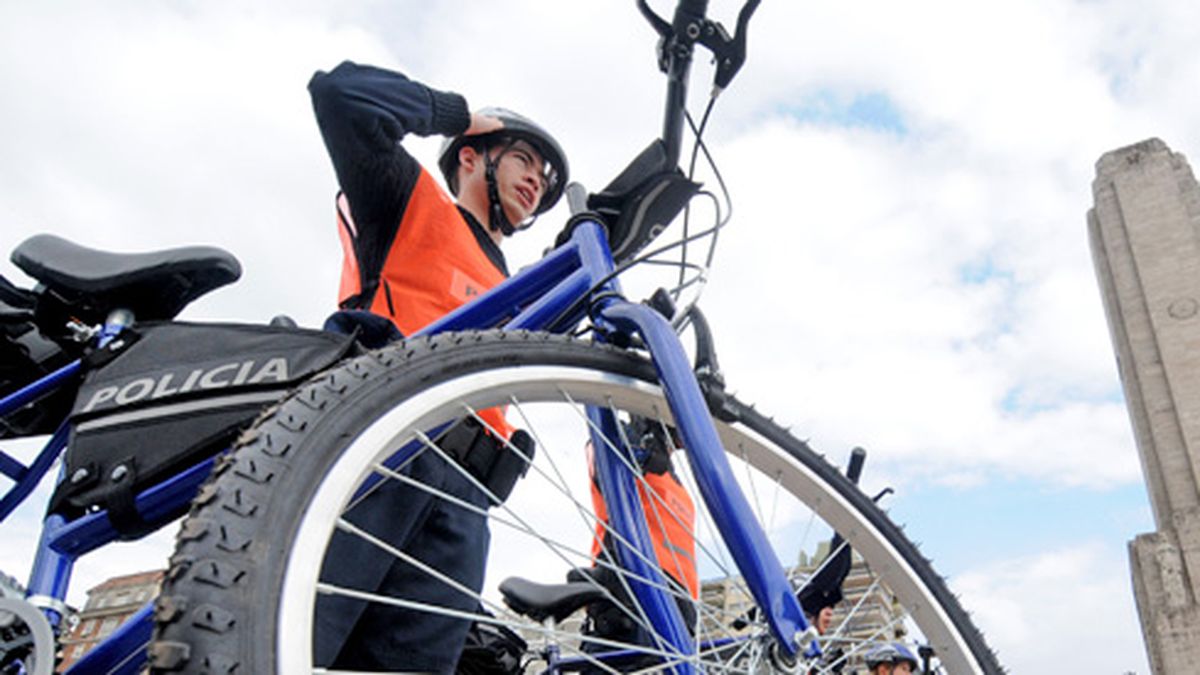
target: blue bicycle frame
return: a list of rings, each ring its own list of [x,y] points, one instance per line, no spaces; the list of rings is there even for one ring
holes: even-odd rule
[[[614,277],[593,292],[594,304],[580,302],[615,270],[603,225],[586,217],[575,224],[568,242],[480,297],[421,330],[418,335],[479,328],[545,329],[554,321],[562,332],[590,313],[599,338],[612,341],[637,336],[649,351],[703,499],[770,631],[785,654],[794,658],[800,651],[796,639],[809,626],[782,567],[733,476],[701,392],[680,341],[668,321],[652,308],[625,300]],[[660,569],[648,562],[656,559],[636,489],[636,480],[602,437],[618,439],[613,412],[600,408],[588,408],[596,449],[596,474],[616,535],[618,564],[631,571],[630,587],[660,639],[659,649],[678,656],[677,673],[694,672],[687,659],[695,653],[695,647]],[[46,517],[28,587],[28,600],[43,609],[54,627],[60,624],[71,570],[78,557],[119,538],[103,510],[69,521],[54,513]],[[72,667],[69,673],[136,672],[141,660],[131,657],[149,641],[153,624],[149,605]],[[164,524],[182,513],[208,475],[214,460],[208,460],[137,495],[137,510],[148,523]],[[63,424],[28,468],[0,451],[0,471],[18,483],[0,501],[0,521],[31,492],[66,445],[68,428]],[[82,368],[77,361],[0,401],[1,416],[76,378]],[[120,326],[108,326],[104,335],[114,335]],[[568,311],[567,321],[555,321]]]

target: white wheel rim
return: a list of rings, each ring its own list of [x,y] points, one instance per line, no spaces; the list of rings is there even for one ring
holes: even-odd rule
[[[475,408],[487,407],[511,396],[528,401],[548,400],[551,391],[566,390],[576,402],[600,402],[620,393],[620,408],[648,408],[662,399],[661,389],[638,379],[572,366],[520,366],[467,374],[426,389],[392,407],[355,438],[328,471],[316,491],[296,533],[283,576],[277,625],[277,671],[283,673],[312,672],[311,644],[315,590],[326,545],[349,496],[381,455],[395,450],[402,430],[421,428],[446,417],[447,410],[460,411],[463,402]],[[982,672],[942,606],[899,552],[842,495],[828,488],[812,470],[791,456],[771,450],[776,446],[742,424],[731,426],[718,422],[718,431],[727,450],[737,447],[755,467],[766,473],[781,475],[783,486],[789,493],[814,496],[803,501],[871,562],[872,570],[882,576],[937,652],[940,662],[951,672]]]

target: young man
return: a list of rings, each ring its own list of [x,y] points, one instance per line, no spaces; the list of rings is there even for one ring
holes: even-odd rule
[[[865,659],[870,675],[910,675],[915,672],[918,666],[916,658],[908,648],[899,643],[884,644],[873,649],[866,655]]]
[[[344,252],[338,314],[326,325],[337,330],[355,327],[378,343],[413,333],[502,281],[509,274],[500,244],[557,202],[567,179],[567,161],[557,141],[541,127],[510,111],[495,108],[471,114],[462,95],[432,89],[392,71],[346,62],[327,73],[317,72],[309,85],[317,121],[341,188],[337,201],[338,228]],[[450,672],[457,659],[470,622],[432,613],[324,594],[318,596],[314,664],[349,669],[389,668],[405,671]],[[489,537],[486,517],[398,481],[385,481],[344,516],[350,522],[477,593],[481,589]],[[321,581],[337,586],[464,612],[473,612],[479,601],[363,540],[337,532],[322,568]],[[489,506],[487,497],[437,455],[424,451],[405,468],[413,479],[482,509]],[[454,199],[400,144],[406,134],[447,136],[438,164]],[[498,409],[480,413],[490,427],[506,437],[513,432]],[[490,443],[498,455],[502,441],[480,431],[473,442]]]

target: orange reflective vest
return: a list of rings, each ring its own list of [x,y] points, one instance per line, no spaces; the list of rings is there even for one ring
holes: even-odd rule
[[[693,598],[698,598],[698,578],[696,568],[694,529],[695,523],[695,506],[686,490],[670,470],[661,474],[648,473],[644,474],[645,484],[638,480],[637,487],[646,522],[653,544],[658,565],[676,581],[686,587]],[[608,523],[607,509],[596,482],[592,457],[592,443],[587,445],[593,507],[599,520],[593,540],[591,553],[594,560],[600,555]]]
[[[372,313],[389,318],[404,336],[411,335],[504,280],[506,275],[489,259],[452,199],[422,166],[395,237],[389,248],[373,297],[365,299],[365,305]],[[340,193],[337,201],[338,229],[344,255],[339,293],[339,305],[363,292],[361,271],[355,251],[355,243],[358,233],[347,198]],[[481,411],[481,418],[508,437],[513,429],[504,419],[502,409]]]

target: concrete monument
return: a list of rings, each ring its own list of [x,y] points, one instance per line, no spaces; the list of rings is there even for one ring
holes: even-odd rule
[[[1110,152],[1099,159],[1093,188],[1094,208],[1088,212],[1089,237],[1125,395],[1158,531],[1139,535],[1129,545],[1134,590],[1149,659],[1154,672],[1169,675],[1200,672],[1200,394],[1200,189],[1185,158],[1156,138]]]

